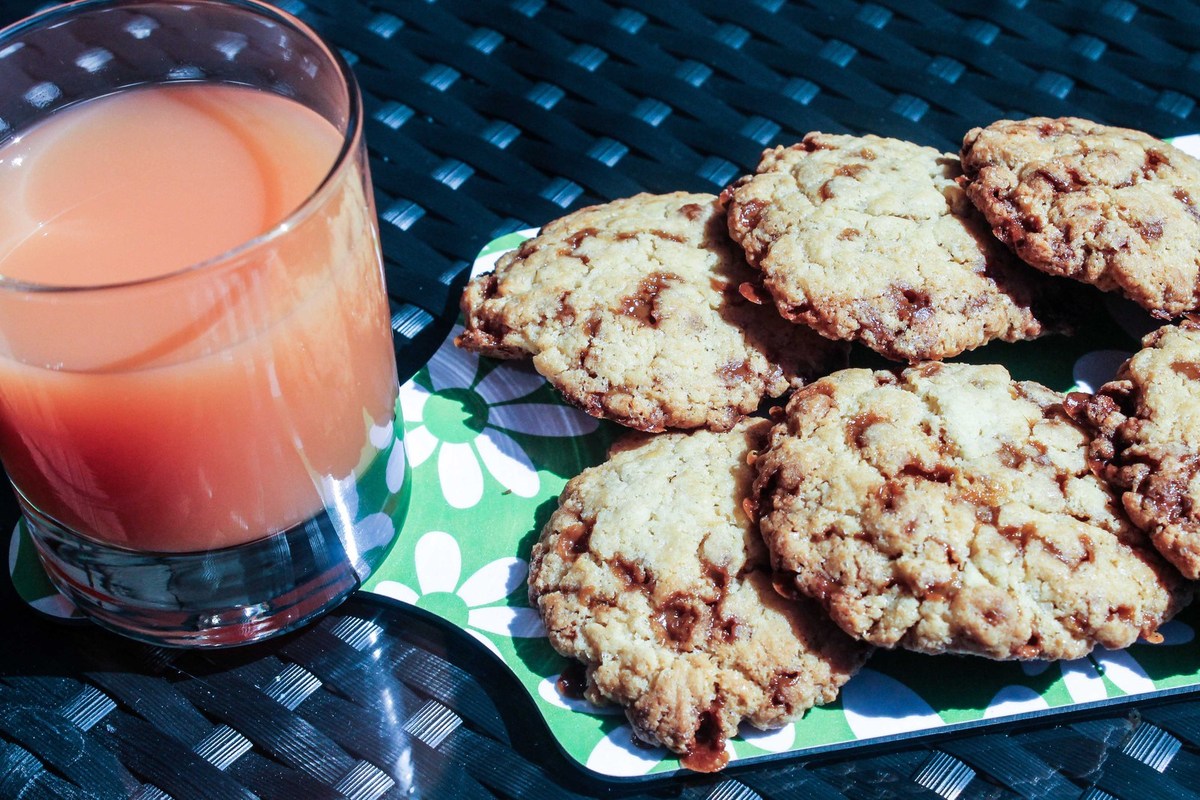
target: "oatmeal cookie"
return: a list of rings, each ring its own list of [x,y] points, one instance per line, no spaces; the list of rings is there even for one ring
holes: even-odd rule
[[[1088,468],[1086,433],[1064,414],[1061,395],[1033,382],[1013,382],[1002,366],[926,363],[897,374],[857,369],[836,373],[797,392],[787,406],[787,419],[772,430],[769,448],[757,458],[755,490],[761,529],[776,566],[801,593],[819,600],[845,631],[881,647],[899,646],[922,652],[976,654],[996,659],[1073,659],[1087,654],[1097,644],[1116,649],[1150,636],[1190,598],[1190,589],[1121,512],[1115,496]]]
[[[1155,547],[1190,580],[1200,579],[1200,321],[1188,319],[1177,326],[1166,326],[1144,337],[1141,350],[1122,366],[1115,380],[1104,385],[1093,397],[1083,393],[1068,395],[1066,407],[1071,416],[1092,430],[1094,437],[1090,451],[1096,473],[1121,492],[1122,503],[1133,523],[1148,533]]]
[[[585,471],[568,484],[532,555],[529,581],[531,602],[540,612],[555,650],[586,664],[586,696],[594,701],[622,704],[638,736],[684,754],[684,766],[707,771],[724,765],[725,741],[743,720],[759,728],[775,728],[800,717],[811,706],[829,702],[865,659],[870,650],[844,634],[815,603],[794,604],[775,593],[766,549],[742,507],[753,475],[746,456],[763,442],[771,423],[748,419],[728,433],[701,431],[654,436],[633,435],[616,447],[608,462]]]
[[[1200,161],[1145,133],[1074,118],[1035,118],[1017,121],[1005,120],[971,130],[964,139],[961,159],[968,179],[967,194],[991,224],[994,233],[1028,263],[1045,272],[1070,277],[1110,291],[1117,290],[1161,319],[1173,317],[1200,306],[1200,176]]]
[[[571,402],[591,414],[646,431],[706,427],[722,431],[759,406],[764,396],[776,397],[807,379],[845,364],[845,352],[810,331],[797,328],[739,294],[739,287],[754,276],[724,231],[724,218],[713,195],[678,193],[660,196],[643,195],[577,211],[547,225],[540,234],[500,260],[494,272],[471,280],[461,300],[467,327],[455,342],[461,347],[502,359],[532,355],[534,366]]]
[[[746,176],[725,190],[730,236],[742,246],[750,264],[762,270],[764,283],[783,317],[809,325],[830,339],[857,340],[886,357],[909,362],[950,357],[994,339],[1011,341],[1034,338],[1061,325],[1052,310],[1062,287],[1019,262],[989,234],[986,224],[955,181],[961,174],[957,157],[895,139],[809,133],[801,144],[765,150],[755,175]]]

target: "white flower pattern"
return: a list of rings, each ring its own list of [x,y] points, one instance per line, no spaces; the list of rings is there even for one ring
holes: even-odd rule
[[[480,464],[507,490],[522,498],[536,497],[541,485],[537,470],[523,448],[509,433],[566,438],[581,436],[596,431],[598,421],[573,408],[557,404],[532,402],[515,402],[542,387],[546,381],[526,364],[501,364],[479,380],[479,356],[454,347],[451,342],[463,328],[455,327],[446,343],[436,353],[427,366],[432,392],[411,380],[401,388],[401,405],[405,421],[413,426],[405,434],[406,450],[413,469],[436,455],[439,481],[445,501],[456,510],[475,507],[484,497],[484,480]],[[430,403],[435,396],[443,402]]]
[[[440,611],[503,660],[502,654],[484,633],[508,637],[541,638],[546,635],[539,616],[532,608],[504,606],[504,600],[525,583],[528,569],[527,561],[514,557],[501,558],[486,564],[460,583],[461,573],[461,552],[457,540],[447,532],[430,530],[416,542],[414,558],[418,585],[416,589],[398,581],[384,579],[373,588],[374,592],[414,605],[432,606],[435,612]],[[461,613],[445,613],[447,608],[456,609]]]
[[[909,687],[892,677],[865,667],[841,689],[841,698],[847,722],[857,739],[881,737],[940,727],[946,724],[927,702]]]
[[[664,747],[647,747],[641,743],[635,743],[632,727],[626,724],[617,727],[604,736],[594,747],[587,758],[586,765],[591,770],[612,776],[631,777],[645,775],[671,754]]]

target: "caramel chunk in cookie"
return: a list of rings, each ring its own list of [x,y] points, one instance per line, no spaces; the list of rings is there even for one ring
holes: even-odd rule
[[[1013,382],[1003,367],[926,363],[900,374],[847,369],[799,390],[788,404],[786,420],[773,429],[769,448],[758,457],[755,487],[762,533],[777,566],[801,593],[819,600],[846,632],[883,647],[900,646],[922,652],[976,654],[997,659],[1069,659],[1084,656],[1097,644],[1118,649],[1152,633],[1190,598],[1190,589],[1123,514],[1113,493],[1088,468],[1086,433],[1064,414],[1061,395],[1033,382]]]
[[[746,297],[741,286],[755,277],[725,232],[724,218],[713,195],[678,193],[660,196],[643,195],[577,211],[546,226],[540,234],[500,260],[494,272],[470,281],[461,301],[467,329],[455,341],[459,346],[501,359],[532,355],[534,367],[573,403],[590,414],[646,431],[703,427],[725,431],[764,399],[845,364],[845,351],[807,330],[796,328]]]
[[[965,187],[972,202],[983,212],[995,233],[1023,259],[1038,269],[1121,293],[1160,318],[1171,318],[1200,306],[1200,179],[1200,161],[1145,133],[1075,118],[1006,120],[972,130],[964,137],[962,164],[970,183]]]
[[[961,175],[957,157],[895,139],[809,133],[801,144],[764,151],[755,175],[745,177],[724,191],[730,235],[744,248],[748,262],[762,271],[765,285],[783,317],[809,325],[831,339],[859,341],[886,357],[909,362],[947,358],[997,339],[1011,341],[1034,338],[1060,325],[1053,310],[1064,288],[1022,264],[989,235],[986,223],[956,182]]]
[[[1200,321],[1186,320],[1178,326],[1166,326],[1144,337],[1141,350],[1122,366],[1115,380],[1103,386],[1094,396],[1073,393],[1066,404],[1071,416],[1094,432],[1090,452],[1096,473],[1121,492],[1122,503],[1132,521],[1149,535],[1155,547],[1190,580],[1200,579]]]
[[[752,419],[725,433],[703,431],[634,437],[618,445],[606,463],[584,471],[569,483],[532,554],[529,582],[531,601],[540,612],[555,650],[586,664],[584,694],[592,701],[621,703],[638,736],[682,754],[685,766],[708,772],[725,764],[725,741],[743,720],[759,728],[775,728],[801,717],[809,707],[834,700],[839,689],[862,664],[870,650],[844,634],[815,603],[786,601],[774,591],[768,553],[743,507],[753,475],[747,456],[762,443],[771,423]]]

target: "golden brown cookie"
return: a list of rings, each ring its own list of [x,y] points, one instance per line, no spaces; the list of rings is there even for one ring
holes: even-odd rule
[[[1065,404],[1072,417],[1089,427],[1095,436],[1090,451],[1096,473],[1121,492],[1122,503],[1133,523],[1148,533],[1155,547],[1190,580],[1200,579],[1200,321],[1186,320],[1178,326],[1166,326],[1144,337],[1141,350],[1121,367],[1115,380],[1104,385],[1095,395],[1071,394]]]
[[[588,699],[622,704],[638,736],[682,754],[685,767],[707,771],[725,764],[724,744],[743,720],[759,728],[775,728],[800,717],[811,706],[829,702],[865,659],[869,650],[841,632],[815,603],[792,603],[775,593],[767,553],[743,506],[753,475],[746,456],[762,443],[771,423],[750,419],[729,432],[632,436],[616,447],[608,462],[585,471],[568,484],[531,557],[530,600],[540,612],[555,650],[585,663]]]
[[[723,192],[731,237],[744,248],[748,262],[762,271],[764,283],[783,317],[809,325],[831,339],[859,341],[886,357],[911,362],[949,357],[996,339],[1012,341],[1036,337],[1059,325],[1046,316],[1042,294],[1062,291],[1055,283],[1023,265],[989,235],[986,224],[958,186],[959,164],[955,156],[895,139],[809,133],[801,144],[765,150],[755,174],[741,179]]]
[[[1075,118],[1007,120],[971,130],[964,139],[962,158],[970,200],[984,213],[995,234],[1025,261],[1043,271],[1079,280],[1109,291],[1118,291],[1162,319],[1176,316],[1200,306],[1200,176],[1200,161],[1145,133]]]
[[[777,566],[800,592],[819,600],[846,632],[883,647],[900,646],[921,652],[977,654],[997,659],[1069,659],[1084,656],[1097,644],[1118,649],[1152,634],[1190,598],[1190,589],[1124,516],[1109,488],[1088,469],[1086,433],[1066,417],[1059,394],[1033,382],[1013,382],[1003,366],[926,363],[897,374],[856,369],[836,373],[797,392],[787,406],[787,419],[772,431],[769,448],[758,457],[755,487],[761,531]]]
[[[703,427],[725,431],[767,397],[776,397],[805,380],[845,364],[845,352],[812,332],[792,325],[740,295],[739,286],[754,276],[725,232],[724,219],[713,195],[678,193],[660,196],[643,195],[577,211],[547,225],[540,234],[500,260],[494,272],[470,281],[461,300],[467,328],[455,341],[459,346],[495,357],[509,358],[532,355],[534,366],[572,403],[591,414],[646,431]]]

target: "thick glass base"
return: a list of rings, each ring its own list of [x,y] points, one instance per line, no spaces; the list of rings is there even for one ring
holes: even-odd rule
[[[184,647],[224,647],[246,644],[292,630],[340,603],[375,570],[389,552],[408,504],[408,480],[399,492],[389,493],[377,512],[352,522],[336,515],[345,506],[331,503],[334,513],[324,512],[288,530],[247,544],[210,551],[177,553],[137,552],[82,536],[38,511],[18,490],[17,495],[31,537],[47,575],[56,588],[97,623],[116,632],[154,645]]]

